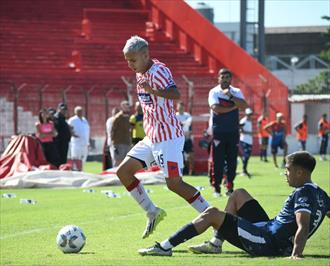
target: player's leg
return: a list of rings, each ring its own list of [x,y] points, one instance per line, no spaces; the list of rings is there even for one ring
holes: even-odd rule
[[[225,208],[225,212],[245,219],[253,223],[261,221],[268,221],[269,219],[268,215],[259,203],[244,189],[236,189],[228,199],[227,204]],[[210,240],[198,245],[189,246],[189,250],[193,252],[198,254],[203,253],[214,254],[218,254],[222,252],[222,246],[223,242],[228,236],[223,233],[223,230],[216,230],[214,237]],[[237,241],[234,241],[234,245],[237,246],[235,243]]]
[[[224,221],[226,214],[214,207],[208,208],[195,219],[190,223],[184,226],[167,239],[160,243],[156,243],[156,245],[150,248],[142,249],[138,251],[140,255],[150,255],[171,256],[172,254],[171,249],[176,246],[202,233],[212,226],[216,230],[220,228]]]
[[[278,168],[277,159],[276,157],[277,153],[278,147],[275,143],[271,143],[271,151],[273,159],[274,165],[277,169]]]
[[[170,140],[165,142],[159,143],[154,145],[153,152],[155,158],[159,165],[162,169],[166,177],[166,182],[169,189],[177,194],[183,198],[194,208],[199,212],[202,212],[209,206],[207,202],[201,195],[199,191],[194,187],[187,183],[182,180],[182,173],[183,163],[182,150],[183,146],[184,138],[176,138],[178,139]]]
[[[213,148],[212,158],[213,162],[213,174],[214,178],[212,184],[214,188],[214,195],[216,196],[220,196],[221,194],[221,183],[223,178],[225,161],[226,157],[225,150],[225,140],[223,139],[219,140],[215,138],[212,142]]]
[[[149,197],[143,186],[140,182],[135,176],[135,173],[146,166],[149,166],[153,159],[150,147],[141,141],[140,143],[133,147],[126,157],[119,166],[117,170],[117,175],[122,183],[126,188],[135,200],[147,214],[147,225],[142,237],[145,238],[149,236],[154,230],[158,224],[166,215],[165,211],[155,206]]]
[[[228,167],[227,174],[227,185],[226,183],[227,189],[227,193],[225,194],[229,195],[233,192],[234,184],[234,180],[236,176],[237,165],[238,149],[239,137],[239,133],[237,132],[238,133],[233,133],[227,134],[226,139],[226,145],[225,149],[226,159]]]

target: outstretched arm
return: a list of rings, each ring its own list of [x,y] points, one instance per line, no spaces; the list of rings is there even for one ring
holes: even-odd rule
[[[302,254],[308,238],[309,230],[310,218],[310,214],[306,212],[297,212],[296,215],[296,221],[298,228],[295,235],[294,241],[294,245],[292,253],[290,258],[295,259],[302,258],[303,256]]]

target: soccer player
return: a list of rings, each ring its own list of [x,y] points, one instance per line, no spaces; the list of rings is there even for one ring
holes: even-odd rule
[[[283,151],[283,160],[282,167],[284,168],[285,163],[284,159],[287,154],[288,145],[287,145],[286,141],[286,137],[287,127],[282,113],[276,113],[276,120],[269,123],[263,129],[268,130],[272,137],[271,144],[271,149],[273,157],[274,167],[278,168],[277,160],[276,156],[278,151],[278,148],[281,148]]]
[[[156,164],[160,166],[165,175],[168,188],[183,198],[193,207],[199,212],[202,212],[209,206],[198,190],[182,180],[183,158],[182,154],[184,141],[184,135],[180,123],[176,117],[173,100],[179,99],[180,95],[169,69],[162,63],[155,59],[150,59],[149,52],[148,42],[139,36],[132,36],[126,43],[123,49],[124,56],[130,68],[136,73],[137,85],[137,94],[143,110],[143,124],[146,135],[144,139],[136,144],[118,167],[117,174],[122,183],[141,207],[147,212],[147,224],[144,232],[141,238],[146,238],[153,232],[157,225],[166,215],[165,211],[160,208],[156,207],[149,197],[139,180],[134,175],[138,170]]]
[[[260,148],[260,160],[266,162],[268,162],[267,157],[267,151],[269,140],[269,132],[263,128],[267,125],[269,121],[268,120],[268,116],[266,112],[264,111],[262,115],[259,117],[257,121],[258,133]]]
[[[330,199],[326,192],[312,182],[311,176],[316,164],[315,158],[307,152],[301,151],[286,156],[286,174],[288,185],[295,188],[285,202],[283,208],[275,218],[270,220],[267,214],[258,202],[244,189],[235,190],[229,199],[224,212],[214,207],[209,208],[190,223],[183,227],[170,237],[162,242],[150,248],[137,251],[142,255],[172,256],[172,248],[202,233],[212,226],[224,240],[254,256],[289,256],[294,259],[303,257],[303,251],[309,238],[313,235],[320,225],[326,214],[330,219]],[[209,241],[201,245],[188,247],[193,253],[221,253],[221,247],[214,247]]]
[[[330,131],[330,124],[327,120],[327,115],[328,114],[324,113],[318,123],[318,128],[320,140],[320,160],[326,160],[326,156],[328,143],[328,138]]]
[[[308,133],[307,115],[305,114],[304,113],[302,121],[298,122],[294,127],[294,128],[296,131],[297,132],[296,137],[300,144],[300,149],[302,150],[306,150],[306,144]]]

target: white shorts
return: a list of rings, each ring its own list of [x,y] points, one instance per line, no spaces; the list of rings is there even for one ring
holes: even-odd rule
[[[145,163],[145,167],[149,168],[150,166],[154,165],[158,165],[164,173],[167,178],[182,176],[183,168],[183,155],[184,137],[180,137],[175,139],[157,143],[152,143],[147,136],[143,140],[138,142],[129,152],[127,156],[137,159]]]
[[[85,161],[86,162],[87,157],[88,153],[88,147],[87,145],[73,144],[71,143],[70,151],[70,155],[71,159],[78,160],[82,160],[84,164]]]

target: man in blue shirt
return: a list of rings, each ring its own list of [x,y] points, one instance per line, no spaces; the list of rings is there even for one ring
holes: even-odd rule
[[[189,224],[179,230],[169,238],[162,242],[150,248],[138,250],[141,255],[151,255],[172,256],[172,248],[202,233],[212,226],[219,236],[224,240],[254,256],[289,256],[294,259],[303,257],[303,252],[308,238],[312,236],[318,228],[326,215],[330,218],[330,199],[326,192],[312,182],[311,176],[316,164],[316,160],[312,155],[305,151],[300,151],[286,156],[286,174],[288,185],[295,188],[286,201],[282,209],[276,217],[270,220],[267,214],[259,204],[246,190],[242,189],[236,190],[229,199],[224,212],[212,206],[206,210]],[[193,253],[221,253],[221,247],[219,252],[214,252],[215,248],[209,241],[201,245],[188,247]]]
[[[225,159],[227,164],[227,195],[230,195],[233,191],[233,182],[236,175],[237,162],[239,138],[239,109],[246,109],[248,106],[240,89],[231,86],[232,74],[228,69],[223,68],[219,70],[218,79],[218,85],[210,90],[208,100],[209,105],[211,109],[212,125],[213,140],[211,144],[213,164],[213,179],[211,182],[214,188],[214,194],[217,198],[221,194],[220,187],[224,171]]]

